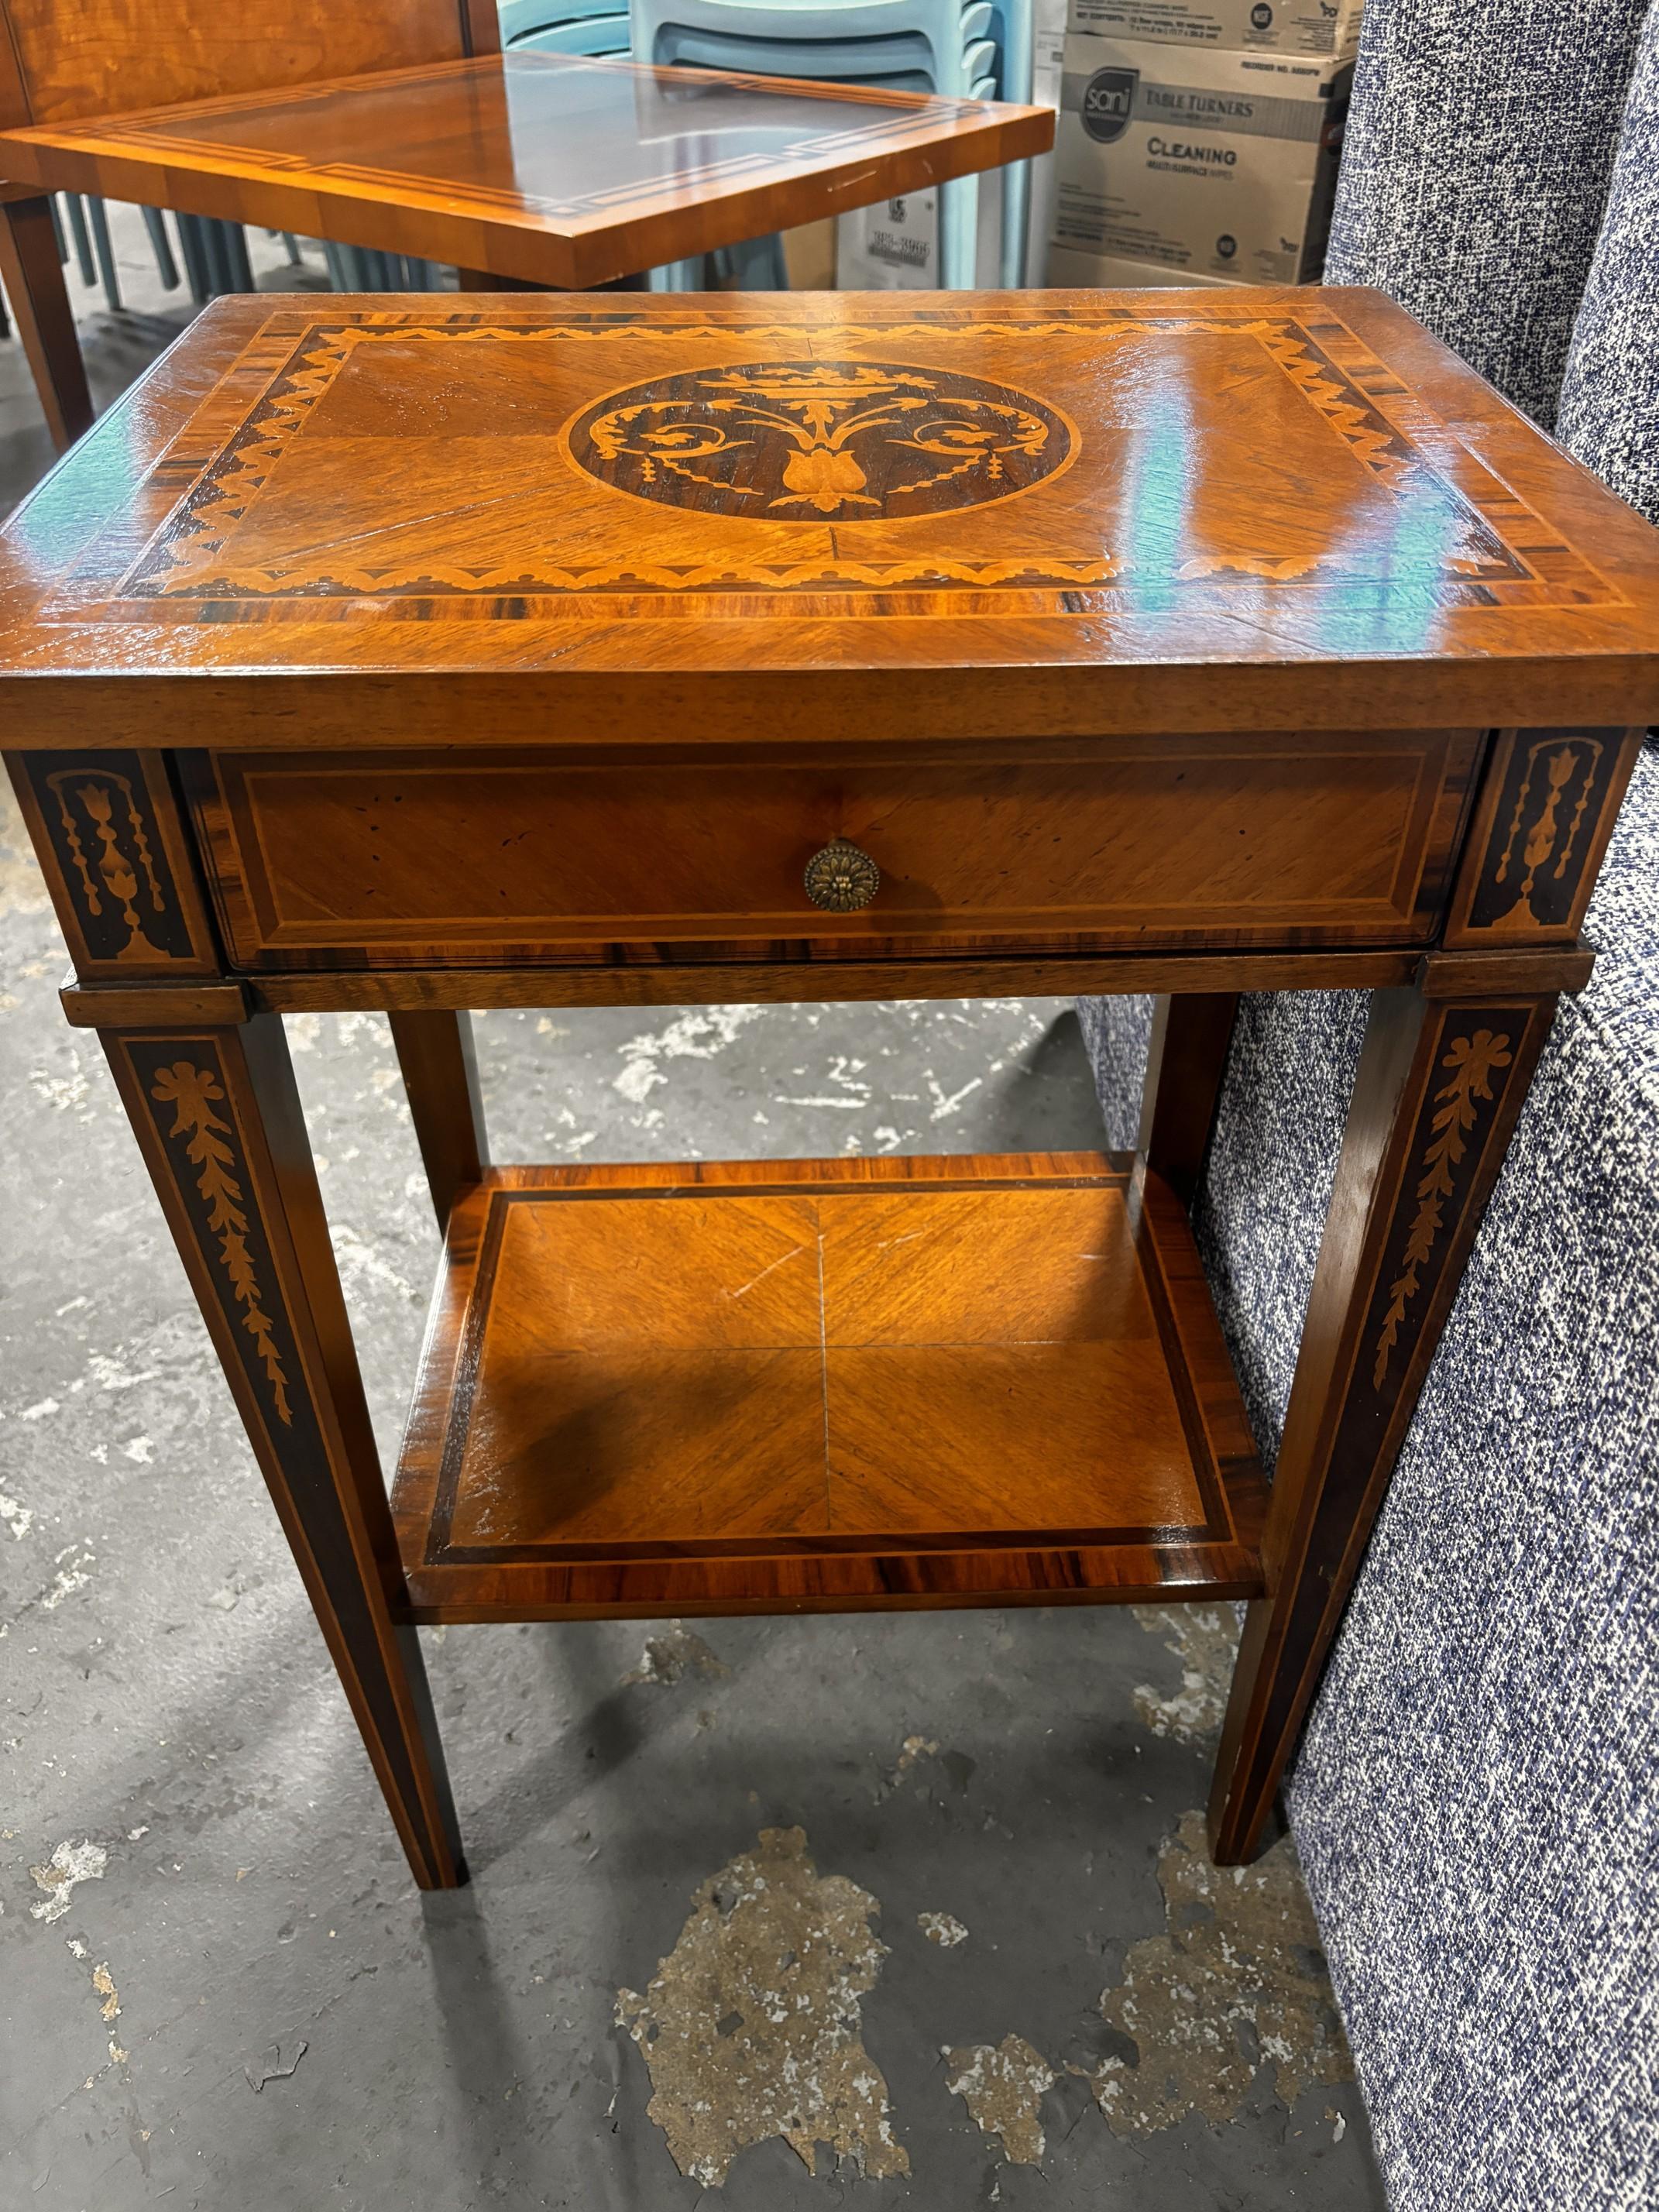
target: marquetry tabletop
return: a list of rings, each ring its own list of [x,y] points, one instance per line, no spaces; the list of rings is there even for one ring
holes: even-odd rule
[[[938,733],[1168,727],[1419,726],[1466,716],[1535,720],[1570,698],[1575,713],[1658,713],[1659,574],[1650,530],[1389,302],[1365,290],[1208,292],[224,301],[210,308],[136,404],[123,438],[99,441],[94,526],[21,533],[0,568],[0,688],[62,676],[119,694],[125,742],[179,672],[221,678],[219,743],[258,742],[281,673],[334,669],[316,740],[340,701],[354,739],[365,727],[344,673],[442,672],[457,740],[614,733],[616,709],[672,717],[692,675],[718,682],[720,708],[772,736],[859,734],[846,709],[898,667]]]
[[[536,53],[507,52],[0,131],[0,174],[39,187],[87,191],[417,255],[546,285],[581,288],[1042,152],[1054,143],[1051,110],[868,88]]]

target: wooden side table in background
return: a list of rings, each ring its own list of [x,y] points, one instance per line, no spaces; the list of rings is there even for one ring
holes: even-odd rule
[[[1590,970],[1577,934],[1644,722],[1659,711],[1659,538],[1393,306],[1362,290],[1192,293],[221,301],[39,492],[0,544],[0,697],[13,775],[76,962],[65,1011],[98,1032],[419,1882],[461,1880],[460,1843],[413,1632],[417,1622],[1239,1596],[1251,1601],[1211,1808],[1217,1858],[1245,1858],[1259,1843],[1558,1001]],[[561,1168],[490,1164],[465,1009],[1083,992],[1163,994],[1138,1153]],[[1201,1164],[1240,991],[1347,986],[1375,994],[1274,1481],[1266,1488],[1183,1210]],[[387,1010],[447,1247],[393,1495],[382,1484],[280,1016],[289,1010]]]
[[[52,433],[61,448],[93,418],[47,204],[52,191],[86,192],[456,264],[466,289],[509,283],[583,289],[1048,149],[1054,117],[1045,108],[534,53],[500,54],[495,0],[374,0],[344,8],[316,0],[262,0],[228,10],[210,0],[146,0],[117,8],[93,0],[0,0],[0,268]]]

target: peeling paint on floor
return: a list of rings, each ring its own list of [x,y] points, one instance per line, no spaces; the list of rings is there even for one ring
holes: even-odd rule
[[[91,1584],[96,1554],[81,1545],[71,1545],[58,1553],[53,1564],[58,1570],[51,1583],[39,1595],[38,1603],[44,1611],[55,1611],[65,1600]]]
[[[69,1911],[73,1889],[82,1882],[104,1878],[109,1858],[105,1848],[88,1839],[77,1844],[67,1839],[55,1848],[46,1865],[30,1867],[29,1872],[37,1887],[46,1893],[45,1900],[30,1905],[31,1917],[47,1924],[58,1921]]]
[[[952,1948],[966,1941],[969,1933],[969,1929],[950,1913],[939,1911],[924,1911],[917,1914],[917,1923],[930,1942],[943,1948]]]
[[[896,1762],[892,1769],[879,1779],[873,1792],[874,1802],[879,1804],[905,1783],[922,1761],[938,1758],[940,1749],[939,1741],[914,1732],[903,1738]]]
[[[1134,2046],[1134,2058],[1109,2055],[1091,2074],[1095,2094],[1107,2121],[1119,2136],[1165,2129],[1194,2113],[1217,2124],[1237,2120],[1261,2065],[1272,2063],[1277,2096],[1289,2107],[1309,2085],[1352,2081],[1352,2063],[1328,1981],[1320,1939],[1291,1842],[1285,1838],[1250,1866],[1218,1869],[1209,1862],[1204,1815],[1192,1810],[1165,1844],[1158,1862],[1169,1930],[1129,1947],[1120,1985],[1102,1994],[1101,2012]]]
[[[620,1048],[626,1065],[613,1079],[613,1088],[633,1103],[642,1104],[652,1090],[669,1081],[659,1062],[678,1058],[709,1060],[732,1044],[743,1030],[763,1014],[764,1008],[750,1004],[694,1009],[681,1014],[659,1031],[638,1034]]]
[[[861,2001],[876,1983],[887,1948],[870,1928],[879,1902],[845,1877],[817,1874],[802,1828],[762,1830],[755,1850],[740,1854],[697,1889],[690,1917],[644,1994],[619,1990],[616,2018],[644,2054],[653,2088],[648,2109],[681,2172],[708,2187],[720,2187],[741,2150],[774,2136],[782,2137],[812,2172],[820,2142],[868,2179],[908,2173],[909,2157],[892,2135],[887,2082],[861,2042]]]
[[[1012,2164],[1040,2165],[1047,2144],[1040,2115],[1041,2100],[1058,2079],[1055,2071],[1026,2039],[1011,2032],[998,2046],[981,2045],[944,2050],[948,2069],[946,2085],[951,2094],[962,2097],[982,2133],[999,2136],[1006,2160]]]
[[[621,1677],[623,1686],[678,1683],[690,1671],[709,1680],[730,1676],[732,1671],[702,1636],[686,1628],[679,1620],[670,1620],[660,1632],[647,1638],[640,1662]]]
[[[1145,1683],[1134,1690],[1135,1711],[1153,1734],[1188,1744],[1206,1744],[1219,1732],[1224,1713],[1239,1632],[1238,1617],[1231,1606],[1136,1606],[1128,1609],[1147,1633],[1163,1635],[1166,1647],[1182,1664],[1182,1682],[1179,1691],[1167,1695]]]

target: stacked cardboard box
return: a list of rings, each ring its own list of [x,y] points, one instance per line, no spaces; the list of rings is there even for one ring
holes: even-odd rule
[[[1111,285],[1307,282],[1318,275],[1326,243],[1359,14],[1358,0],[1070,0],[1055,157],[1056,195],[1048,281]]]
[[[1267,53],[1285,57],[1352,60],[1357,46],[1361,11],[1359,0],[1070,0],[1069,28],[1077,33],[1119,40]]]

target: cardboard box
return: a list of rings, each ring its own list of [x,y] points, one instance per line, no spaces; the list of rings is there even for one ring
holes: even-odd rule
[[[826,218],[787,231],[783,235],[786,264],[791,290],[833,289],[836,284],[836,230],[834,218]]]
[[[927,289],[938,287],[935,193],[930,188],[838,217],[835,282],[839,289]],[[979,177],[975,282],[981,289],[997,289],[1000,283],[1001,190],[1000,173],[993,170]],[[1051,154],[1034,161],[1027,248],[1027,283],[1040,284],[1048,234],[1053,224],[1054,199]]]
[[[1363,0],[1070,0],[1068,29],[1084,34],[1232,51],[1259,51],[1291,57],[1351,59],[1358,46]]]
[[[1136,289],[1180,287],[1231,289],[1239,281],[1173,270],[1162,265],[1137,263],[1116,258],[1094,256],[1052,244],[1048,253],[1047,283],[1050,288]]]
[[[1237,282],[1310,282],[1323,261],[1352,71],[1346,64],[1134,42],[1073,33],[1066,39],[1056,152],[1055,244],[1083,252]]]

